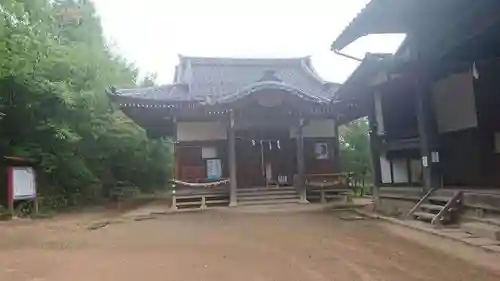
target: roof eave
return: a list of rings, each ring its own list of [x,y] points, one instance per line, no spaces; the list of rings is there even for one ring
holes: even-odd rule
[[[402,5],[407,5],[407,1],[373,0],[366,5],[340,34],[331,46],[331,50],[340,51],[361,37],[372,34],[396,34],[405,33],[409,30],[404,22],[406,19],[398,14],[398,9],[401,10]],[[390,13],[387,11],[395,11]]]
[[[337,102],[341,100],[352,98],[351,93],[356,92],[363,93],[369,90],[370,86],[369,84],[369,80],[376,76],[376,75],[382,71],[386,71],[391,64],[393,56],[388,54],[368,54],[361,63],[348,78],[344,84],[342,84],[335,94],[334,98],[332,99],[332,103]]]

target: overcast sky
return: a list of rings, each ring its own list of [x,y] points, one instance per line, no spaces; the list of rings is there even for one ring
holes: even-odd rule
[[[253,57],[294,57],[311,55],[315,69],[326,81],[343,82],[356,67],[356,62],[334,54],[330,49],[330,44],[370,0],[174,0],[93,0],[101,17],[105,33],[112,48],[138,66],[142,73],[158,73],[158,83],[169,83],[173,80],[174,67],[177,63],[179,54],[190,56]],[[370,36],[360,39],[347,48],[345,52],[362,58],[366,52],[394,52],[401,40],[401,36]]]

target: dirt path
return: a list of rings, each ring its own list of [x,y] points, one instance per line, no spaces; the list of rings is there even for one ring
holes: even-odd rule
[[[116,224],[92,232],[73,223],[54,221],[12,227],[0,226],[0,280],[19,281],[23,280],[49,281],[174,280],[333,280],[337,281],[400,280],[480,281],[500,280],[500,257],[482,252],[477,252],[464,245],[449,245],[447,249],[433,250],[423,245],[441,244],[442,239],[383,224],[377,221],[342,221],[331,213],[257,214],[214,212],[171,215],[154,220]],[[458,257],[465,254],[470,261]],[[409,235],[410,239],[401,237]]]

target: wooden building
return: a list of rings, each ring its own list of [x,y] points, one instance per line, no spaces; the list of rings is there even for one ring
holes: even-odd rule
[[[175,70],[175,77],[172,84],[155,87],[135,89],[112,89],[111,96],[124,112],[151,134],[158,136],[171,136],[175,141],[175,179],[187,182],[200,182],[230,179],[230,205],[236,206],[238,190],[254,187],[276,186],[296,186],[301,193],[301,200],[305,201],[304,179],[307,174],[331,174],[339,171],[339,147],[337,135],[338,119],[349,112],[349,108],[357,105],[332,103],[332,98],[339,85],[322,80],[313,69],[309,57],[276,59],[207,58],[180,56],[180,61]]]
[[[338,92],[338,99],[357,99],[371,102],[360,114],[370,118],[372,155],[378,203],[396,201],[401,212],[435,222],[448,220],[457,203],[463,203],[466,211],[477,210],[481,213],[500,214],[500,124],[500,85],[496,77],[500,71],[500,42],[497,35],[500,30],[500,1],[472,1],[462,0],[424,1],[372,0],[341,34],[332,45],[332,49],[340,53],[349,44],[365,34],[406,33],[406,39],[394,55],[367,55],[358,68]]]

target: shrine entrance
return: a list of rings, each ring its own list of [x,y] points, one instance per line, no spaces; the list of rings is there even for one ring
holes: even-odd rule
[[[290,137],[290,132],[289,128],[250,128],[236,131],[236,149],[238,172],[238,188],[246,188],[268,186],[285,186],[292,185],[292,179],[295,172],[295,150],[293,145],[293,141]]]

